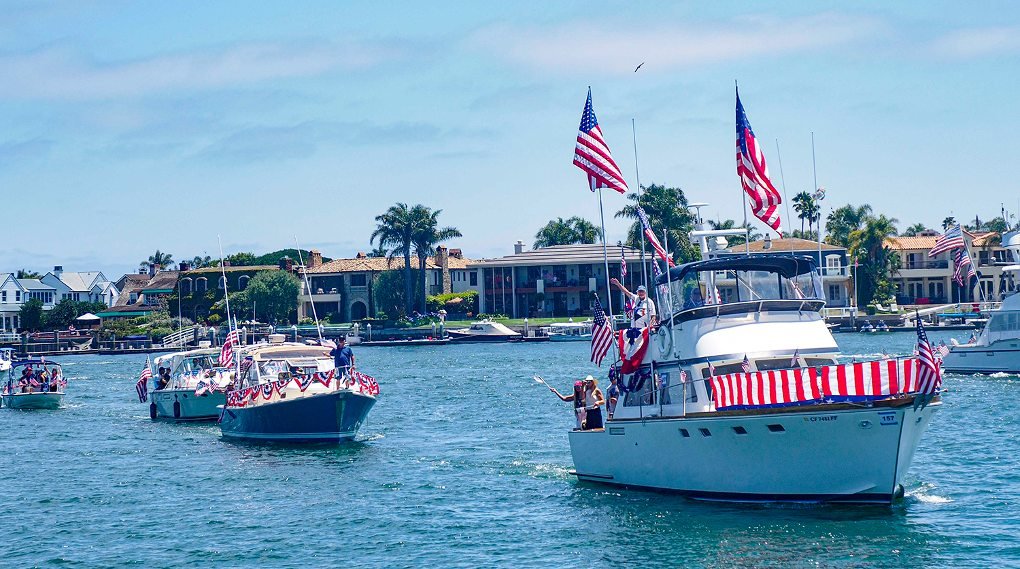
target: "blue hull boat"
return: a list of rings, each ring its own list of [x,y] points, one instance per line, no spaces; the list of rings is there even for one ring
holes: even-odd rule
[[[267,404],[244,407],[225,407],[220,420],[222,435],[227,438],[262,441],[302,443],[313,442],[336,443],[353,439],[376,401],[373,397],[350,391],[335,391],[326,393],[277,401]]]

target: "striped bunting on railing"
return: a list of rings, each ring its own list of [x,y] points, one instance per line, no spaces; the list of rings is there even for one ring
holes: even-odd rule
[[[243,407],[261,398],[267,402],[275,396],[281,395],[290,383],[294,382],[300,391],[304,392],[314,383],[319,383],[329,389],[333,384],[334,380],[339,384],[342,380],[336,377],[336,370],[292,377],[245,388],[245,389],[227,392],[227,407]],[[378,384],[374,378],[359,372],[351,372],[354,374],[347,380],[349,384],[346,388],[374,396],[379,394]]]
[[[919,361],[915,358],[902,359],[892,359],[813,368],[804,368],[728,374],[710,378],[713,392],[713,401],[717,410],[788,406],[817,403],[858,402],[918,392],[916,367]]]

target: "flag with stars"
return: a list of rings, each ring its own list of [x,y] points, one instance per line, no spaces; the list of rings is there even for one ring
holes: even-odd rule
[[[917,380],[918,390],[921,394],[932,395],[938,393],[941,387],[942,379],[937,358],[930,344],[921,319],[916,317],[916,326],[918,341],[917,345],[918,361]]]
[[[778,206],[782,203],[781,196],[770,180],[764,155],[756,139],[737,92],[736,103],[736,152],[737,170],[742,187],[750,199],[750,203],[753,214],[782,236],[781,220]]]
[[[594,298],[593,321],[591,348],[591,361],[601,366],[601,362],[607,353],[610,347],[613,343],[614,337],[612,326],[608,320],[599,300],[596,294]]]
[[[744,358],[741,364],[741,368],[745,373],[749,373],[750,371],[750,363],[748,358],[746,354],[745,354]]]
[[[612,157],[609,149],[604,139],[592,106],[591,91],[589,87],[587,99],[582,116],[576,141],[573,164],[583,170],[588,176],[589,186],[592,191],[602,188],[612,189],[622,194],[628,192],[628,187],[618,166]]]

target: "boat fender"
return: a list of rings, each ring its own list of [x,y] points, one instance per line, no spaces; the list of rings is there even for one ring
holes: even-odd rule
[[[181,415],[181,405],[179,400],[175,396],[175,400],[173,406],[173,413],[175,419],[179,419]]]
[[[153,402],[151,402],[149,407],[149,411],[150,419],[155,420],[157,417],[157,405]]]
[[[672,330],[667,330],[666,326],[660,326],[657,333],[659,350],[661,355],[668,356],[672,350],[673,346]]]

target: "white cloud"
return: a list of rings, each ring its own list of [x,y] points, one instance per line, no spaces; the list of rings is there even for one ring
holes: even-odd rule
[[[225,48],[200,50],[131,60],[109,61],[95,61],[65,48],[49,48],[29,53],[0,55],[0,98],[98,99],[142,95],[155,92],[207,90],[295,77],[313,76],[339,69],[346,70],[365,68],[397,56],[397,50],[388,47],[356,44],[303,44],[248,43]]]
[[[512,61],[546,70],[587,72],[594,71],[622,73],[632,72],[639,63],[647,62],[641,72],[653,72],[739,59],[758,58],[814,50],[850,43],[875,35],[884,26],[872,19],[834,14],[822,14],[786,20],[763,16],[745,17],[725,22],[708,24],[685,22],[638,28],[575,23],[548,28],[514,28],[507,26],[493,26],[479,30],[469,40],[470,44],[496,53]]]
[[[937,55],[958,58],[967,58],[993,55],[1014,54],[1020,50],[1020,27],[1015,26],[1009,27],[996,27],[972,28],[952,31],[936,39],[932,44],[932,51]]]

